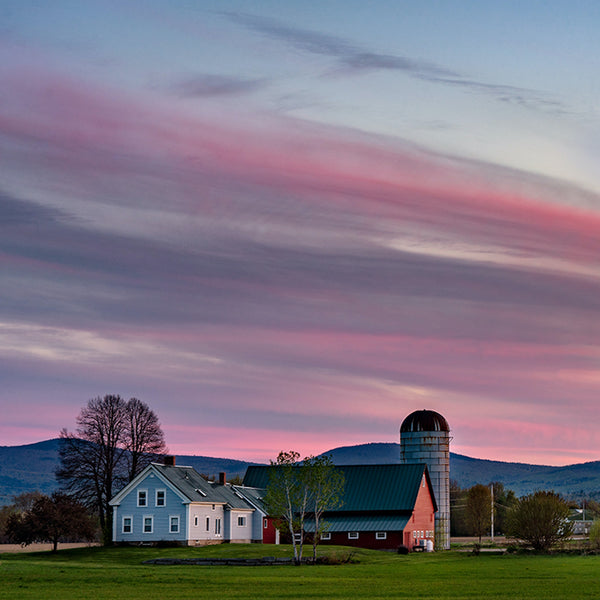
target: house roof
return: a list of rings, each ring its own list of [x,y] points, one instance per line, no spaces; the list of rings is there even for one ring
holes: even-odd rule
[[[351,516],[345,515],[330,515],[321,519],[328,524],[327,532],[335,533],[340,532],[356,531],[360,532],[367,531],[403,531],[410,518],[410,515],[355,515]],[[305,521],[304,528],[305,531],[311,533],[315,531],[315,525],[313,520],[309,519]]]
[[[235,493],[240,494],[251,504],[265,514],[267,514],[267,511],[263,499],[265,493],[265,489],[261,488],[247,487],[243,485],[242,486],[234,485],[232,487]]]
[[[251,507],[243,498],[233,492],[232,486],[206,481],[193,467],[185,466],[169,466],[156,463],[152,463],[111,500],[111,505],[118,505],[122,499],[130,490],[138,485],[147,475],[152,470],[173,486],[180,496],[189,502],[197,502],[221,504],[226,504],[233,509],[250,509]]]
[[[413,511],[423,476],[425,475],[434,504],[435,511],[437,507],[426,464],[386,464],[384,465],[350,465],[336,466],[335,468],[343,473],[344,481],[343,504],[335,512],[392,511]],[[259,488],[264,488],[268,487],[271,470],[278,468],[271,466],[249,466],[244,477],[244,485]]]

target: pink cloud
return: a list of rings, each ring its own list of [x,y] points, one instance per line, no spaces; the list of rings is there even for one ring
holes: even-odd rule
[[[499,254],[571,261],[574,267],[595,266],[600,250],[600,218],[597,213],[557,202],[553,182],[533,183],[524,174],[507,183],[493,167],[462,163],[371,136],[279,118],[257,117],[256,122],[213,110],[200,117],[156,98],[130,96],[52,73],[32,69],[3,73],[5,103],[0,114],[5,174],[22,198],[61,205],[53,219],[31,218],[27,244],[7,228],[2,259],[14,272],[13,310],[20,320],[37,319],[76,331],[90,329],[123,343],[141,339],[171,358],[178,351],[188,352],[172,371],[169,359],[116,353],[87,367],[87,386],[139,387],[158,402],[174,452],[268,458],[289,447],[313,454],[336,445],[379,440],[396,441],[401,418],[423,402],[445,414],[456,429],[457,448],[470,448],[477,457],[491,448],[505,456],[551,456],[552,444],[566,449],[554,457],[595,452],[593,432],[576,439],[561,426],[568,401],[592,410],[598,383],[591,376],[579,381],[578,374],[594,371],[598,277],[527,265],[485,263],[485,258],[430,255],[427,240],[497,247]],[[11,364],[46,377],[68,376],[68,368],[39,357],[11,358]],[[389,242],[413,235],[416,252],[395,251]],[[236,411],[252,423],[227,426],[222,422]],[[199,420],[189,430],[179,424],[192,414]],[[519,406],[518,421],[498,417]],[[482,431],[498,428],[500,434],[492,441]],[[200,358],[206,355],[218,359],[206,366]]]

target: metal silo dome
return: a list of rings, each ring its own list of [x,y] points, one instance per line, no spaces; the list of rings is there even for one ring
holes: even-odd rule
[[[425,432],[442,431],[450,431],[450,428],[445,418],[440,414],[431,410],[418,410],[408,415],[401,424],[400,431],[402,433],[427,431]]]

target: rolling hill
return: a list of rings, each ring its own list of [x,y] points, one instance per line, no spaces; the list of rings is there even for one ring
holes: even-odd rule
[[[13,496],[26,492],[38,490],[48,495],[58,488],[54,474],[59,463],[59,438],[31,444],[19,446],[0,446],[0,506],[11,503]],[[176,456],[177,464],[191,466],[201,473],[211,475],[215,475],[222,471],[226,472],[228,477],[243,476],[249,464],[257,464],[238,460],[200,456]]]
[[[484,460],[451,453],[450,460],[450,477],[464,488],[480,483],[486,484],[498,480],[518,495],[526,494],[539,489],[548,489],[573,497],[600,497],[600,461],[576,464],[560,467]],[[24,492],[38,490],[49,494],[57,488],[54,473],[58,465],[58,438],[33,444],[18,446],[0,446],[0,506],[10,503],[13,496]],[[335,464],[384,464],[397,462],[399,455],[399,443],[369,443],[360,445],[335,448],[325,453],[331,455]],[[228,477],[243,476],[248,465],[253,463],[232,459],[203,456],[182,455],[177,457],[177,464],[193,466],[198,472],[213,475],[225,470]]]
[[[600,461],[581,463],[561,467],[497,461],[473,458],[458,454],[450,453],[450,477],[462,487],[466,488],[478,483],[486,484],[495,481],[502,482],[506,488],[514,491],[519,496],[542,489],[555,491],[568,496],[577,496],[600,497]],[[396,443],[373,443],[355,446],[341,447],[327,452],[336,464],[347,464],[392,463],[397,462],[400,452],[400,445]]]

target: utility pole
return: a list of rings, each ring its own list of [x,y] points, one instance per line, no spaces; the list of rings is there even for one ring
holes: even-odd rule
[[[491,500],[491,542],[493,545],[494,541],[494,490],[493,483],[490,484]]]

